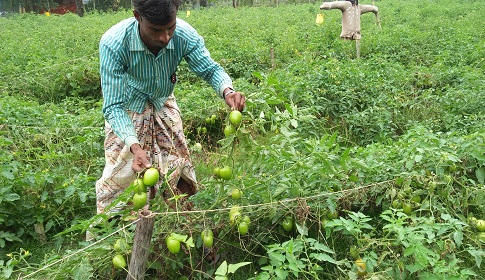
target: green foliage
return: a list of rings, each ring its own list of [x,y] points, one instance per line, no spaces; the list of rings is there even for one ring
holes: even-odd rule
[[[259,280],[266,279],[282,279],[293,278],[300,279],[301,277],[318,279],[319,272],[323,270],[319,263],[328,262],[337,265],[337,261],[333,259],[334,251],[324,244],[314,239],[307,236],[304,228],[297,226],[301,234],[297,239],[291,239],[280,244],[274,244],[268,245],[267,251],[268,257],[260,261],[261,265],[268,261],[270,263],[261,267],[262,272],[258,274],[255,278],[250,278]]]
[[[213,58],[227,69],[237,89],[245,93],[247,100],[242,123],[235,134],[226,138],[223,133],[229,110],[213,91],[190,71],[184,62],[179,68],[179,83],[175,93],[184,118],[189,145],[199,142],[202,148],[192,153],[201,188],[189,201],[200,211],[178,213],[168,207],[161,195],[150,201],[150,209],[157,212],[155,230],[146,275],[155,279],[171,279],[188,274],[193,279],[230,276],[236,279],[298,278],[309,279],[357,278],[359,272],[349,249],[354,245],[366,265],[367,278],[380,279],[483,279],[484,242],[469,220],[470,216],[485,219],[485,149],[483,41],[476,29],[485,11],[481,1],[446,1],[438,4],[432,1],[377,2],[383,31],[378,30],[372,15],[362,15],[361,58],[356,60],[355,42],[339,39],[341,16],[340,11],[322,11],[325,17],[324,25],[315,25],[318,4],[280,5],[276,7],[240,8],[217,7],[192,11],[188,18],[183,10],[178,16],[193,25],[204,38]],[[0,278],[36,272],[39,278],[126,278],[125,270],[114,273],[110,264],[119,229],[129,244],[134,235],[133,216],[129,209],[121,213],[121,219],[95,213],[94,181],[101,175],[103,164],[103,126],[97,45],[100,37],[111,25],[131,15],[130,10],[117,13],[53,16],[26,14],[0,18],[0,39],[6,46],[0,54],[0,163]],[[228,217],[229,208],[237,205],[252,220],[248,235],[240,236]],[[163,238],[174,232],[188,240],[179,254],[172,255],[167,252]],[[91,230],[101,239],[89,248],[84,241],[84,231],[97,219],[104,220]],[[226,165],[233,169],[233,178],[227,181],[214,177],[213,168]],[[207,228],[214,232],[214,250],[203,247],[200,232]],[[293,217],[298,229],[287,232],[280,225],[286,216]],[[241,199],[234,201],[227,193],[236,187],[244,193]],[[132,194],[130,189],[119,198],[124,201]],[[404,213],[403,205],[411,205],[412,212]],[[214,114],[214,122],[205,122]]]

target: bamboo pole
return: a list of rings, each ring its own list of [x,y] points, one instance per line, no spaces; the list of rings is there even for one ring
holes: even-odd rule
[[[146,267],[147,260],[149,255],[150,244],[153,232],[154,226],[154,215],[151,211],[147,210],[143,210],[139,212],[139,216],[140,220],[137,222],[132,253],[128,270],[128,274],[126,280],[137,280],[144,279],[144,275]]]

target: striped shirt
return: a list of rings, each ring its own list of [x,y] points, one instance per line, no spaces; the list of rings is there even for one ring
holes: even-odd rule
[[[99,47],[100,53],[100,66],[101,84],[103,95],[103,112],[105,119],[119,138],[129,147],[138,141],[132,121],[126,110],[142,113],[147,103],[152,103],[157,111],[161,108],[169,96],[173,93],[176,82],[176,74],[177,68],[183,58],[194,73],[209,83],[212,88],[222,97],[223,90],[229,87],[233,88],[231,79],[221,66],[212,59],[204,44],[204,40],[193,27],[181,19],[177,19],[174,34],[167,46],[159,52],[156,56],[147,49],[141,39],[138,27],[138,23],[135,18],[129,18],[111,27],[101,38]]]

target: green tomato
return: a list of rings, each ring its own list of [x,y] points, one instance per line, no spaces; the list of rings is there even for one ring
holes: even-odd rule
[[[405,203],[403,206],[403,212],[407,215],[411,215],[411,214],[413,210],[413,208],[411,203]]]
[[[416,195],[412,197],[411,201],[416,203],[420,203],[421,201],[421,196],[417,195]]]
[[[147,169],[144,174],[143,177],[143,182],[145,185],[146,186],[151,187],[155,185],[158,181],[160,176],[158,169],[152,167],[148,169]]]
[[[246,222],[248,226],[250,226],[250,222],[251,222],[249,217],[248,215],[244,215],[241,220],[242,222]]]
[[[485,221],[480,219],[477,219],[475,223],[476,229],[480,232],[485,232]]]
[[[359,257],[359,251],[355,245],[353,245],[350,247],[350,251],[349,249],[350,254],[353,258],[357,260]]]
[[[119,239],[117,239],[113,247],[116,252],[123,253],[127,251],[128,249],[128,244],[125,239],[121,238]]]
[[[402,202],[399,200],[397,199],[392,202],[392,206],[394,209],[398,209],[402,208]]]
[[[220,168],[219,167],[215,167],[213,171],[213,172],[216,177],[216,178],[220,178]]]
[[[143,193],[135,193],[133,197],[133,208],[134,210],[138,210],[142,208],[146,205],[147,199],[147,193],[145,192],[141,192]]]
[[[235,127],[231,125],[227,125],[226,127],[225,125],[224,131],[224,135],[227,137],[236,133],[236,129]]]
[[[173,238],[173,237],[170,236],[166,238],[166,244],[168,249],[172,254],[176,254],[180,251],[181,247],[180,241]]]
[[[226,180],[230,180],[232,177],[232,170],[229,166],[225,166],[219,170],[219,175],[222,179]]]
[[[240,213],[241,211],[241,207],[237,205],[233,205],[235,206],[232,206],[230,210],[230,214],[236,213]]]
[[[242,114],[241,112],[237,110],[234,110],[230,112],[229,118],[231,123],[236,126],[240,124],[242,120]]]
[[[241,213],[239,212],[230,212],[229,216],[230,224],[233,225],[237,222],[238,222],[241,216]]]
[[[122,254],[117,254],[113,257],[112,262],[115,268],[120,269],[122,269],[126,267],[126,262]]]
[[[358,270],[358,276],[363,276],[367,273],[366,268],[366,262],[362,259],[358,258],[355,262],[356,265]]]
[[[231,197],[234,199],[240,199],[242,196],[243,192],[240,190],[236,188],[237,189],[233,189],[231,193]]]
[[[290,219],[284,219],[281,224],[283,228],[286,232],[291,232],[293,228],[293,221]]]
[[[193,149],[194,152],[200,152],[202,150],[202,146],[201,143],[198,142],[194,144]]]
[[[477,237],[478,237],[478,238],[480,241],[485,243],[485,232],[480,232]]]
[[[202,239],[204,246],[208,247],[209,248],[213,246],[213,232],[209,229],[205,229],[201,234]]]
[[[134,180],[132,184],[134,185],[134,189],[135,193],[142,193],[147,191],[145,190],[147,190],[142,178],[138,178]]]
[[[249,225],[245,222],[240,222],[238,226],[238,231],[240,235],[246,235],[248,233]]]
[[[327,212],[327,218],[330,220],[335,219],[339,217],[338,211],[336,210],[332,211]]]

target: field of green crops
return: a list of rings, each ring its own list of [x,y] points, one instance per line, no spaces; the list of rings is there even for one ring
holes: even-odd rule
[[[357,58],[356,42],[340,39],[342,12],[335,10],[319,11],[319,3],[233,8],[220,5],[198,10],[181,10],[179,17],[193,25],[204,38],[212,57],[228,71],[237,90],[244,92],[248,102],[236,134],[226,137],[222,130],[229,122],[229,109],[204,82],[190,72],[185,62],[179,66],[176,94],[201,189],[191,199],[194,211],[174,211],[158,196],[149,203],[155,222],[144,279],[485,279],[485,67],[485,2],[468,0],[410,1],[378,1],[380,29],[373,14],[362,14],[360,52]],[[100,90],[98,47],[99,38],[110,26],[131,15],[130,10],[116,13],[91,13],[84,16],[21,14],[0,18],[0,279],[126,279],[128,270],[114,268],[111,258],[120,253],[127,263],[131,262],[137,215],[127,209],[119,220],[96,214],[94,184],[104,168],[102,97]],[[165,239],[174,233],[181,241],[180,253],[169,252]],[[98,239],[94,242],[85,242],[85,232],[90,224],[100,218],[102,222],[92,230]],[[226,181],[214,175],[214,168],[231,167],[233,176]],[[201,234],[205,230],[213,231],[213,247],[205,248]],[[129,202],[132,194],[129,190],[119,200]],[[230,196],[235,188],[243,192],[241,198]],[[314,22],[320,12],[324,18],[322,25]],[[126,246],[113,246],[122,239]],[[244,219],[248,232],[240,227]]]

